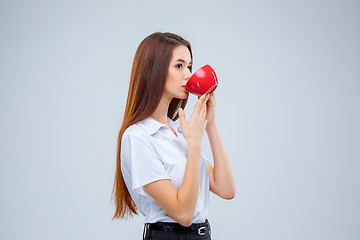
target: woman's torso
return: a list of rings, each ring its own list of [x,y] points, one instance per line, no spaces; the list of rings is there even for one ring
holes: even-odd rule
[[[184,176],[187,159],[187,146],[185,138],[183,137],[179,123],[168,118],[168,122],[178,136],[176,136],[168,126],[157,121],[150,117],[127,128],[123,135],[123,139],[121,149],[121,167],[124,180],[131,196],[140,211],[145,217],[145,223],[153,223],[158,221],[167,222],[175,222],[146,192],[143,186],[134,189],[135,185],[141,185],[145,183],[150,183],[151,180],[145,181],[138,179],[145,175],[147,179],[169,178],[177,190],[180,187]],[[200,178],[199,193],[196,208],[194,214],[193,223],[205,222],[208,214],[209,194],[209,181],[207,159],[201,153]],[[158,164],[153,177],[149,168],[156,164]],[[159,168],[162,168],[160,173],[155,173]],[[151,165],[143,166],[151,162]]]

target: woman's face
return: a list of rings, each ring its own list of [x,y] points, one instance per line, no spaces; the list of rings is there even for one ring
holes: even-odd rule
[[[191,57],[190,52],[186,46],[181,45],[174,48],[172,57],[170,60],[168,71],[168,75],[166,80],[164,94],[170,98],[170,99],[174,98],[185,99],[188,97],[189,92],[184,88],[187,82],[191,75],[191,67],[192,61]]]

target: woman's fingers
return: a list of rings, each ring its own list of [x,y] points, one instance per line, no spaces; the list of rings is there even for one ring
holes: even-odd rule
[[[195,114],[199,114],[201,109],[201,107],[206,96],[205,94],[201,96],[198,100],[195,106],[194,111]]]
[[[208,94],[203,94],[203,95],[199,97],[197,102],[194,108],[194,109],[193,113],[191,117],[198,118],[196,117],[200,117],[204,122],[206,115],[207,102],[209,99],[210,95]]]
[[[206,117],[204,115],[204,111],[206,111],[206,104],[209,98],[209,95],[207,94],[205,94],[201,96],[196,104],[195,108],[194,109],[194,114],[195,114],[201,117],[202,118]]]
[[[205,120],[207,108],[207,102],[209,98],[210,95],[207,94],[205,98],[203,100],[200,111],[200,114],[203,120],[204,118]]]

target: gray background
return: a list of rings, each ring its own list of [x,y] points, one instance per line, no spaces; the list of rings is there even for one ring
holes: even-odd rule
[[[141,239],[143,216],[126,221],[111,221],[114,208],[110,202],[115,166],[116,143],[125,105],[132,62],[137,47],[144,38],[155,31],[170,31],[178,34],[192,42],[195,70],[209,63],[217,73],[220,85],[216,91],[218,124],[234,171],[237,190],[236,198],[230,201],[211,195],[209,216],[214,240],[229,239],[260,240],[266,239],[319,240],[360,240],[360,126],[360,26],[360,5],[359,1],[190,1],[69,1],[32,1],[0,0],[0,7],[0,107],[1,154],[0,171],[0,239],[54,239]],[[192,94],[185,112],[188,120],[197,98]],[[205,134],[203,142],[203,153],[211,160],[211,151]]]

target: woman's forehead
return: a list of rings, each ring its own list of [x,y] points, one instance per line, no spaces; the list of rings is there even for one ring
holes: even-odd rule
[[[176,61],[181,60],[187,63],[190,63],[191,61],[191,57],[189,49],[185,46],[181,45],[182,46],[175,47],[173,51],[172,57],[172,61]]]

